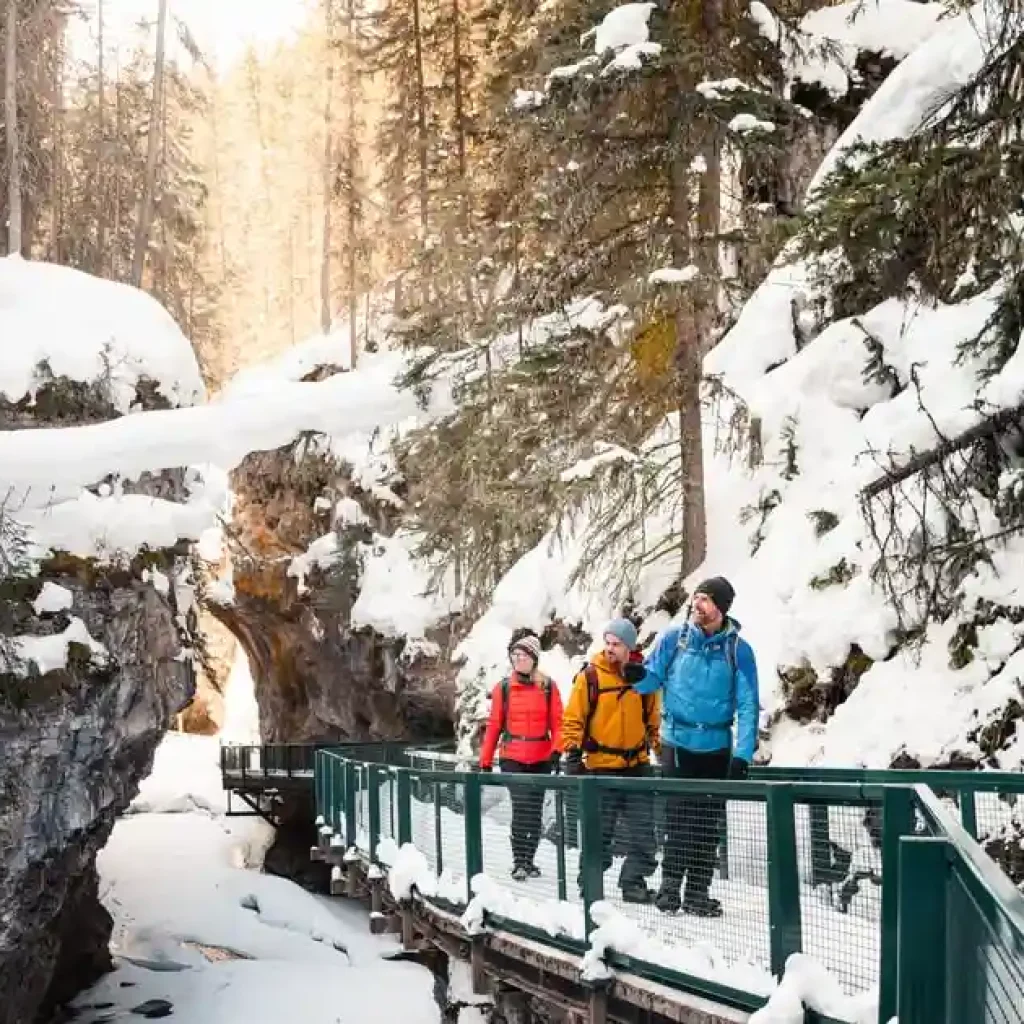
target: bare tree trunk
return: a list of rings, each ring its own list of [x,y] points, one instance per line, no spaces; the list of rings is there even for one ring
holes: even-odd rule
[[[250,88],[250,94],[260,156],[260,171],[262,187],[261,204],[263,208],[263,223],[269,225],[273,222],[271,207],[270,175],[267,160],[267,146],[264,131],[264,121],[261,94],[260,67],[253,58],[247,62],[247,71]],[[270,261],[265,259],[260,262],[263,303],[263,322],[268,328],[271,322],[271,312]]]
[[[54,123],[53,127],[54,143],[54,165],[52,170],[50,191],[51,223],[49,253],[50,262],[62,263],[62,253],[61,242],[63,226],[64,109],[63,64],[62,44],[57,45],[62,48],[54,65]]]
[[[136,287],[141,287],[148,246],[151,223],[158,155],[160,113],[163,88],[165,45],[168,0],[159,0],[153,91],[151,103],[148,134],[146,172],[135,237],[131,283]]]
[[[347,293],[349,316],[350,351],[350,368],[355,370],[357,363],[358,340],[357,327],[357,226],[358,198],[356,194],[356,176],[357,152],[355,95],[356,91],[356,48],[354,0],[347,0],[348,32],[347,62],[347,124],[346,157],[348,182],[347,229],[348,255]]]
[[[7,0],[5,71],[5,127],[8,173],[9,220],[8,225],[8,254],[20,254],[22,250],[22,203],[20,139],[17,106],[17,0]]]
[[[97,258],[95,264],[97,273],[103,275],[106,268],[106,161],[108,157],[106,143],[104,36],[104,0],[97,0],[98,34],[98,140],[96,170],[97,236]]]
[[[683,511],[681,546],[681,575],[688,575],[703,561],[706,551],[706,529],[700,389],[702,366],[698,319],[690,299],[681,295],[678,299],[674,315],[675,339],[674,364],[677,382],[681,484]],[[687,160],[680,147],[672,161],[672,216],[675,227],[673,238],[674,261],[679,267],[687,264],[691,255],[690,227],[692,214],[689,191],[690,181]]]
[[[169,301],[169,286],[171,265],[168,232],[169,213],[168,208],[167,152],[168,148],[168,92],[166,85],[162,91],[161,110],[161,151],[159,169],[160,193],[159,211],[160,217],[161,275],[160,298],[165,307]]]
[[[701,177],[696,224],[697,236],[687,244],[682,230],[689,234],[692,214],[689,196],[689,173],[682,147],[677,147],[672,169],[673,215],[677,227],[674,242],[674,255],[680,266],[694,261],[701,271],[694,297],[685,304],[682,299],[677,307],[675,365],[678,378],[683,509],[681,571],[685,577],[705,560],[707,548],[706,491],[703,458],[703,432],[701,402],[703,356],[712,343],[719,299],[720,271],[718,244],[721,192],[721,169],[719,138],[714,127],[705,125],[702,149],[706,168]],[[719,43],[723,0],[704,0],[701,11],[705,46],[713,58]],[[683,132],[683,124],[676,124],[676,131]],[[693,83],[681,83],[691,89]]]
[[[414,29],[416,87],[417,91],[417,138],[419,158],[419,193],[421,240],[421,249],[426,246],[428,230],[428,149],[424,68],[421,21],[420,0],[412,0]]]
[[[323,193],[323,212],[322,251],[320,273],[320,317],[322,334],[329,334],[331,326],[331,290],[330,283],[331,229],[331,208],[333,175],[332,171],[333,143],[331,123],[334,54],[332,35],[332,12],[333,0],[325,0],[325,36],[328,48],[325,77],[324,130]]]
[[[120,82],[120,70],[119,49],[115,53],[115,146],[118,157],[111,161],[114,178],[113,243],[111,255],[111,274],[114,280],[122,280],[121,263],[122,178],[119,167],[122,131],[122,96]]]
[[[295,305],[295,263],[294,240],[294,225],[290,223],[288,231],[288,285],[287,294],[290,336],[291,344],[295,344],[297,339],[296,330]]]
[[[453,36],[454,92],[459,188],[459,228],[463,248],[468,244],[470,229],[470,202],[466,144],[466,130],[464,106],[464,90],[462,60],[461,14],[459,0],[453,0]],[[475,308],[472,273],[469,262],[464,259],[464,288],[467,313],[470,320],[474,317]]]
[[[225,195],[220,172],[221,152],[218,112],[220,91],[214,83],[211,89],[211,111],[212,127],[214,142],[212,156],[214,186],[217,196],[217,231],[221,280],[222,285],[226,285],[228,273],[227,265],[224,205]]]

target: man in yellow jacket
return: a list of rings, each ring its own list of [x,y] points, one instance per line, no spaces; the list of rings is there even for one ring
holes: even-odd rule
[[[628,619],[620,618],[609,623],[604,632],[604,647],[576,677],[562,723],[562,744],[566,774],[637,776],[646,775],[650,751],[658,752],[660,742],[660,693],[642,696],[632,689],[633,675],[632,665],[637,663],[637,629]],[[648,904],[654,897],[645,880],[656,868],[652,801],[644,794],[612,791],[601,795],[602,866],[606,872],[612,865],[612,841],[620,818],[627,832],[627,854],[618,878],[624,902]]]

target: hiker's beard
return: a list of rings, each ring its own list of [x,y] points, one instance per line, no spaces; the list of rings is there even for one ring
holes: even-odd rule
[[[716,609],[705,610],[695,606],[692,610],[691,618],[695,625],[706,631],[710,631],[715,629],[721,625],[722,617]]]
[[[624,657],[619,651],[611,650],[606,648],[604,653],[606,658],[612,666],[620,668],[626,664],[628,660],[628,652]]]

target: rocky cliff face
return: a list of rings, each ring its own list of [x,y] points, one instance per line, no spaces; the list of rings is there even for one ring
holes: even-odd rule
[[[191,654],[198,633],[188,546],[98,558],[51,551],[36,562],[13,558],[5,542],[0,567],[0,751],[0,1024],[23,1024],[50,1020],[53,1010],[108,968],[111,920],[100,902],[96,857],[151,766],[153,754],[163,734],[195,692],[195,674]],[[113,418],[119,415],[102,387],[53,378],[41,368],[44,383],[34,395],[15,404],[0,400],[0,430],[70,426]],[[184,496],[184,473],[170,472],[117,483],[125,492],[178,500]],[[18,511],[11,496],[0,508],[8,542],[13,531],[30,543],[35,535],[10,526]],[[144,384],[136,394],[141,409],[161,406]],[[112,484],[97,480],[96,493]]]
[[[260,712],[263,740],[297,742],[339,739],[449,739],[453,734],[455,685],[449,658],[458,625],[453,620],[432,631],[427,652],[412,649],[405,637],[385,636],[368,627],[352,628],[350,615],[362,585],[362,559],[375,531],[390,532],[397,518],[395,507],[354,484],[349,467],[328,454],[309,436],[275,452],[250,454],[231,478],[236,498],[232,548],[234,601],[210,608],[239,640],[248,656]],[[359,506],[362,516],[337,526],[333,542],[328,536],[334,508],[344,499]],[[319,538],[327,538],[325,558],[310,558],[308,572],[297,575],[292,562]]]
[[[0,1023],[21,1024],[46,1017],[48,1011],[92,981],[109,966],[110,919],[99,901],[95,857],[105,844],[117,817],[128,805],[151,766],[154,750],[173,716],[189,699],[193,674],[190,664],[182,659],[173,597],[165,598],[144,583],[120,583],[94,576],[94,569],[82,563],[50,575],[74,595],[73,612],[85,622],[91,636],[109,651],[109,661],[103,665],[72,652],[67,668],[32,677],[0,676],[0,863]],[[60,630],[60,615],[35,623],[35,633]]]

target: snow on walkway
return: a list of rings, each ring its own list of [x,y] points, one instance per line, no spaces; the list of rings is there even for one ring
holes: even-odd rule
[[[99,858],[102,900],[114,918],[112,943],[117,969],[77,999],[82,1023],[139,1020],[130,1010],[149,999],[168,1000],[173,1006],[173,1018],[193,1024],[276,1024],[295,1020],[307,1024],[362,1024],[370,1020],[402,1019],[403,1024],[437,1024],[441,1016],[434,1000],[432,974],[417,965],[384,961],[380,954],[398,948],[393,938],[372,938],[362,911],[310,895],[296,885],[258,872],[273,831],[258,819],[226,817],[218,769],[218,740],[170,733],[158,751],[154,771]]]

